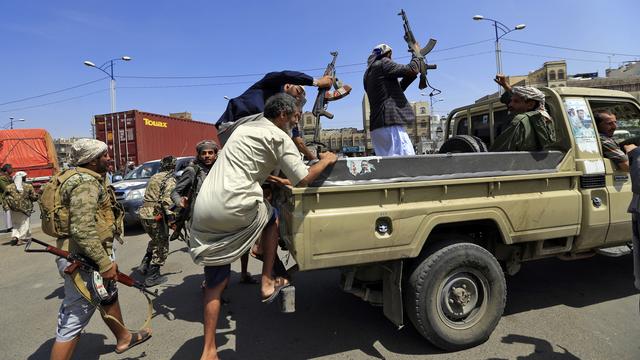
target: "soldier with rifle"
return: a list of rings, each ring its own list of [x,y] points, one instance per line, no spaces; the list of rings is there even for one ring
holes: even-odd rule
[[[145,191],[144,201],[139,213],[142,225],[145,231],[151,238],[148,244],[146,252],[138,269],[142,274],[146,275],[145,282],[145,286],[152,287],[166,282],[167,278],[160,273],[160,267],[163,266],[168,255],[169,245],[169,228],[168,223],[173,216],[171,194],[176,185],[176,181],[174,175],[174,171],[176,164],[176,158],[173,156],[166,156],[161,161],[161,167],[159,172],[151,177]]]
[[[413,108],[403,93],[413,81],[420,75],[419,88],[423,89],[429,86],[426,75],[428,69],[435,69],[436,65],[426,63],[425,57],[435,46],[436,40],[430,39],[425,47],[421,48],[411,29],[405,11],[401,10],[399,14],[402,18],[404,30],[404,38],[412,55],[410,63],[406,65],[398,64],[391,59],[392,49],[388,44],[379,44],[373,50],[367,61],[368,65],[364,77],[364,87],[370,103],[370,119],[371,139],[376,155],[381,156],[393,156],[416,155],[410,138],[406,131],[405,126],[415,122],[415,114]]]
[[[124,326],[116,285],[118,270],[113,250],[113,240],[119,238],[122,233],[123,208],[116,202],[113,190],[107,186],[105,176],[110,158],[105,143],[94,139],[79,139],[71,147],[72,162],[77,168],[68,171],[76,172],[59,185],[61,205],[68,210],[68,236],[57,240],[58,248],[90,259],[99,270],[93,274],[77,269],[68,269],[72,263],[66,258],[59,256],[56,260],[59,272],[64,279],[64,297],[59,311],[56,339],[51,352],[51,360],[70,359],[79,340],[81,331],[86,327],[96,308],[100,308],[103,319],[117,339],[115,353],[121,353],[151,338],[151,328],[145,328],[138,331],[131,331]],[[104,283],[98,294],[99,298],[96,304],[87,299],[74,279],[86,279],[97,278]]]

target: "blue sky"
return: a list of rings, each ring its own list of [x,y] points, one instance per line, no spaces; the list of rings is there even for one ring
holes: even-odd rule
[[[640,54],[636,23],[640,2],[629,0],[611,1],[575,0],[526,2],[520,1],[259,1],[23,1],[5,0],[0,3],[0,39],[2,44],[0,102],[0,127],[9,121],[9,117],[28,119],[16,127],[43,127],[55,137],[88,136],[92,115],[109,112],[110,105],[107,79],[69,90],[24,101],[16,101],[101,79],[105,74],[82,64],[86,59],[98,64],[125,55],[132,57],[132,62],[116,62],[117,111],[134,109],[163,114],[190,110],[196,120],[215,122],[226,107],[224,96],[236,97],[266,72],[288,69],[304,71],[318,77],[330,59],[329,51],[338,50],[338,76],[355,88],[350,96],[329,106],[336,118],[322,121],[324,129],[350,126],[362,128],[362,77],[367,56],[376,44],[384,42],[390,45],[398,62],[408,62],[399,9],[405,8],[416,36],[423,45],[429,37],[439,40],[428,60],[439,67],[429,73],[429,83],[443,91],[434,112],[442,114],[495,90],[492,79],[496,72],[492,25],[486,21],[472,21],[472,15],[479,14],[499,20],[509,26],[526,23],[526,29],[508,34],[501,43],[503,51],[503,67],[506,74],[525,74],[540,67],[544,61],[567,59],[569,74],[599,71],[602,77],[610,61],[613,67],[640,57],[626,56]],[[560,47],[605,52],[615,56],[525,44],[514,40]],[[420,95],[416,81],[406,93],[409,100],[429,100]],[[308,88],[309,104],[315,96],[314,89]],[[192,77],[150,79],[141,77]]]

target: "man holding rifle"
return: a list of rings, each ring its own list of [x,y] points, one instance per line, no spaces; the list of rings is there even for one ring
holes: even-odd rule
[[[80,139],[73,144],[71,149],[72,163],[77,168],[68,171],[78,171],[60,185],[61,205],[69,210],[69,237],[57,240],[58,247],[87,257],[95,263],[104,283],[103,292],[97,296],[103,319],[117,339],[115,353],[121,353],[151,338],[151,330],[147,328],[134,333],[124,327],[116,286],[117,268],[113,251],[113,239],[122,234],[122,213],[116,202],[114,192],[106,185],[105,176],[110,158],[105,143],[94,139]],[[86,327],[96,308],[93,304],[82,295],[73,278],[77,271],[84,280],[91,280],[92,274],[78,269],[70,274],[64,272],[70,264],[66,258],[58,257],[56,261],[61,275],[64,279],[64,287],[65,295],[59,311],[56,338],[51,354],[51,360],[70,359],[78,342],[81,331]]]
[[[408,65],[399,64],[391,60],[392,50],[388,44],[380,44],[374,48],[368,59],[368,67],[364,76],[364,86],[370,105],[370,124],[372,144],[377,156],[394,156],[415,155],[413,145],[404,127],[415,122],[415,114],[412,106],[403,93],[416,78],[420,68],[419,60],[414,56]]]
[[[330,88],[334,80],[329,76],[325,76],[315,79],[309,75],[296,71],[286,70],[284,71],[267,73],[263,78],[254,84],[239,96],[229,100],[227,107],[225,111],[216,123],[219,130],[223,129],[222,124],[234,122],[244,117],[258,114],[263,112],[266,100],[273,95],[283,92],[288,94],[297,99],[306,97],[305,91],[303,86],[315,86],[319,88]],[[299,151],[309,160],[316,160],[315,155],[306,148],[302,135],[297,127],[292,128],[292,138]],[[221,136],[223,146],[225,141]]]

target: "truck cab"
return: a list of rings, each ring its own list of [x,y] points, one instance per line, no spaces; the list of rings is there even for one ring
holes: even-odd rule
[[[580,233],[576,235],[571,248],[574,252],[601,247],[624,244],[630,240],[631,228],[631,216],[626,211],[632,195],[630,179],[627,172],[620,170],[612,160],[605,158],[602,151],[601,142],[594,119],[594,113],[607,109],[616,115],[618,132],[628,133],[630,138],[640,135],[640,109],[637,102],[630,94],[619,91],[585,88],[556,87],[558,88],[541,88],[546,97],[546,106],[556,125],[557,142],[555,148],[565,153],[562,168],[580,172],[577,187],[581,194],[582,212]],[[478,137],[489,146],[507,125],[508,110],[505,105],[494,99],[453,110],[447,120],[446,136],[467,135]]]

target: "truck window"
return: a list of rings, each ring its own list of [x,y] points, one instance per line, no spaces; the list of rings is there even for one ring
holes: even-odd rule
[[[457,128],[455,132],[455,135],[467,135],[468,133],[468,127],[467,122],[468,124],[466,117],[459,120]]]
[[[616,116],[617,122],[617,130],[624,138],[640,136],[640,111],[635,103],[629,102],[610,102],[593,100],[589,102],[593,114],[601,110],[608,110]]]
[[[496,138],[499,136],[508,125],[508,111],[509,110],[505,109],[504,110],[494,111],[494,127],[495,131],[494,132]]]
[[[485,144],[489,144],[490,142],[489,114],[482,114],[480,115],[476,115],[471,117],[472,129],[472,135],[477,137],[481,139]]]

